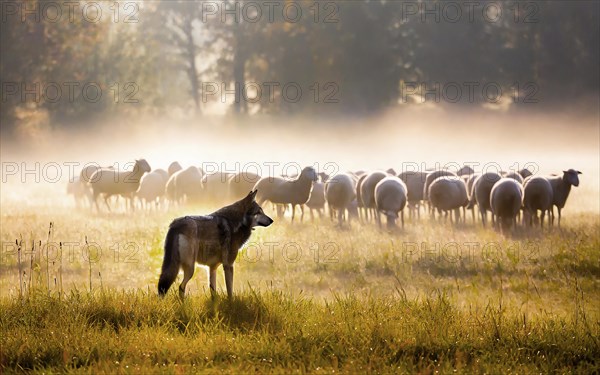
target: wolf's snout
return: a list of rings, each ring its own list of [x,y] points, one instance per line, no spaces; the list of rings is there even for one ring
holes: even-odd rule
[[[259,225],[266,227],[270,226],[274,221],[273,219],[266,215],[263,215],[259,220]]]

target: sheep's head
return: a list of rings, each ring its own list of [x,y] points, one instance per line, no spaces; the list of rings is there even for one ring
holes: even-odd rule
[[[576,187],[579,185],[579,180],[578,175],[583,173],[579,171],[572,169],[570,169],[566,171],[563,171],[563,180]]]
[[[306,167],[302,170],[301,175],[301,176],[314,182],[315,182],[318,180],[318,176],[314,168],[312,167]]]
[[[136,159],[134,169],[139,168],[142,172],[147,173],[151,171],[151,168],[147,161],[144,159]]]

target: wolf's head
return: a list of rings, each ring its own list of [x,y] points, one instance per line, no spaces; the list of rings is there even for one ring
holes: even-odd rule
[[[244,225],[253,228],[257,226],[267,227],[273,223],[273,221],[270,217],[265,214],[260,206],[255,200],[257,190],[250,192],[243,200],[245,208],[244,221]]]

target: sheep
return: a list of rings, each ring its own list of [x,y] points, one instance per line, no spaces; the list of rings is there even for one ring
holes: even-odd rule
[[[362,222],[363,218],[365,221],[368,220],[368,210],[364,207],[363,202],[361,196],[362,185],[367,175],[368,174],[364,173],[359,176],[359,177],[356,183],[355,188],[356,193],[357,207],[359,215],[359,218]]]
[[[181,165],[176,161],[170,164],[168,168],[168,177],[170,177],[175,173],[183,169]]]
[[[402,180],[395,176],[387,176],[379,181],[375,187],[374,194],[377,211],[382,213],[386,216],[388,229],[391,229],[395,227],[395,220],[399,217],[398,213],[400,213],[402,228],[404,228],[404,209],[407,203],[407,187]],[[381,223],[379,220],[379,225],[381,228]]]
[[[311,220],[315,221],[314,220],[314,215],[313,210],[315,210],[319,213],[319,217],[322,217],[322,211],[325,206],[325,185],[323,181],[318,181],[314,183],[308,200],[305,205],[309,208],[311,216]]]
[[[202,175],[198,167],[190,166],[190,167],[176,172],[170,177],[166,184],[165,191],[167,198],[173,203],[181,203],[183,199],[187,199],[189,201],[196,201],[202,192]]]
[[[355,184],[354,180],[351,175],[345,173],[337,174],[330,178],[325,184],[325,197],[332,220],[334,212],[337,211],[338,224],[341,228],[345,215],[345,211],[348,210],[348,221],[350,222],[351,211],[351,206],[356,197]]]
[[[578,175],[582,172],[572,169],[568,170],[564,171],[562,176],[553,176],[548,178],[553,190],[553,206],[556,206],[558,211],[558,227],[560,227],[561,217],[561,211],[564,207],[572,186],[578,187],[579,183]],[[554,219],[554,210],[552,206],[551,211],[551,222],[553,225]]]
[[[524,177],[522,177],[522,175],[516,172],[509,172],[503,177],[513,179],[518,182],[522,185],[524,181]]]
[[[459,176],[469,176],[475,173],[475,171],[470,166],[466,165],[463,166],[463,167],[459,169],[456,173]]]
[[[531,226],[533,220],[537,221],[537,210],[541,210],[541,219],[540,221],[542,229],[546,210],[549,214],[552,209],[554,194],[551,183],[547,178],[540,176],[531,176],[525,179],[524,189],[523,206],[524,213],[523,220],[527,225]]]
[[[458,175],[450,171],[444,170],[436,170],[432,171],[427,171],[428,173],[426,177],[425,182],[423,189],[423,198],[425,201],[429,201],[429,188],[432,182],[436,179],[440,177],[444,177],[446,176],[451,177],[455,177]],[[430,205],[430,212],[434,218],[435,212],[431,209]]]
[[[362,199],[363,206],[366,211],[366,219],[368,220],[369,215],[368,213],[370,209],[373,213],[373,215],[379,222],[379,214],[375,211],[376,205],[374,193],[375,187],[383,178],[387,177],[387,173],[382,171],[374,171],[367,174],[360,187],[361,190],[360,195],[361,201]]]
[[[409,209],[409,213],[411,218],[415,209],[420,220],[420,205],[423,198],[424,187],[426,178],[428,173],[427,172],[413,171],[406,171],[399,174],[398,176],[405,184],[407,188],[407,197]]]
[[[437,209],[439,213],[445,212],[447,217],[449,211],[454,210],[455,214],[456,223],[460,222],[460,208],[465,206],[468,202],[466,185],[460,177],[456,176],[441,176],[434,180],[429,187],[429,199],[432,209]]]
[[[229,199],[228,194],[229,190],[229,186],[228,182],[232,174],[225,172],[214,172],[216,173],[206,174],[202,178],[203,194],[203,198],[209,201],[214,201],[222,203]]]
[[[481,175],[477,173],[475,173],[470,175],[466,183],[467,187],[467,191],[470,203],[473,200],[475,200],[474,193],[474,187],[476,179]],[[473,223],[475,223],[475,211],[474,206],[470,207],[469,208],[469,204],[466,208],[471,210]]]
[[[497,181],[492,188],[490,196],[490,205],[493,213],[496,217],[496,224],[499,226],[502,233],[507,234],[515,222],[521,208],[523,196],[523,187],[516,179],[506,177]]]
[[[521,177],[524,179],[528,177],[533,175],[533,174],[529,169],[525,168],[522,169],[517,172],[521,175]]]
[[[93,193],[93,200],[99,213],[99,208],[97,199],[100,194],[104,195],[104,200],[109,212],[110,208],[108,202],[108,198],[113,195],[120,195],[125,197],[129,201],[131,209],[133,209],[133,195],[139,187],[140,180],[145,173],[150,172],[151,168],[145,159],[140,159],[135,161],[134,167],[132,171],[128,171],[120,172],[111,168],[101,168],[94,172],[90,178],[90,183]]]
[[[473,209],[476,202],[478,206],[482,221],[482,225],[486,227],[487,211],[491,211],[490,200],[491,189],[496,182],[502,178],[498,173],[490,172],[478,176],[474,183],[473,192],[467,207],[469,209]],[[494,217],[492,212],[492,223],[495,223]]]
[[[68,181],[67,188],[67,194],[72,195],[75,202],[76,207],[80,207],[82,203],[81,202],[87,198],[90,199],[91,195],[88,186],[81,181],[79,176],[75,176],[72,180]]]
[[[168,175],[165,170],[155,170],[143,176],[138,189],[135,194],[144,207],[144,204],[155,203],[156,207],[164,194]]]
[[[300,206],[302,212],[300,220],[303,220],[304,211],[302,206],[308,201],[312,187],[313,182],[317,181],[317,174],[313,167],[305,167],[300,174],[295,180],[287,180],[281,177],[263,177],[255,185],[254,190],[258,190],[256,201],[261,205],[267,200],[273,203],[286,205],[291,203],[292,209],[292,222],[294,221],[296,204]]]
[[[238,200],[243,198],[253,189],[255,184],[259,181],[261,177],[257,174],[250,172],[240,172],[229,177],[228,183],[229,189],[229,197],[233,200]]]
[[[160,175],[161,175],[165,182],[165,185],[168,180],[170,176],[167,171],[166,171],[163,169],[156,169],[151,172],[152,173],[156,173]]]

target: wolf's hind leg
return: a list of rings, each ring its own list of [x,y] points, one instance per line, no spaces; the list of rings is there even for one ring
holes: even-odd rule
[[[184,298],[185,294],[185,289],[187,284],[192,277],[193,276],[195,267],[194,268],[194,263],[190,264],[183,264],[182,266],[184,273],[184,277],[182,282],[179,287],[179,294],[182,299]]]
[[[217,268],[215,267],[211,267],[209,271],[209,283],[211,294],[214,296],[216,293],[216,286]]]
[[[225,279],[227,292],[229,298],[231,298],[233,294],[233,265],[223,265],[225,275]]]

